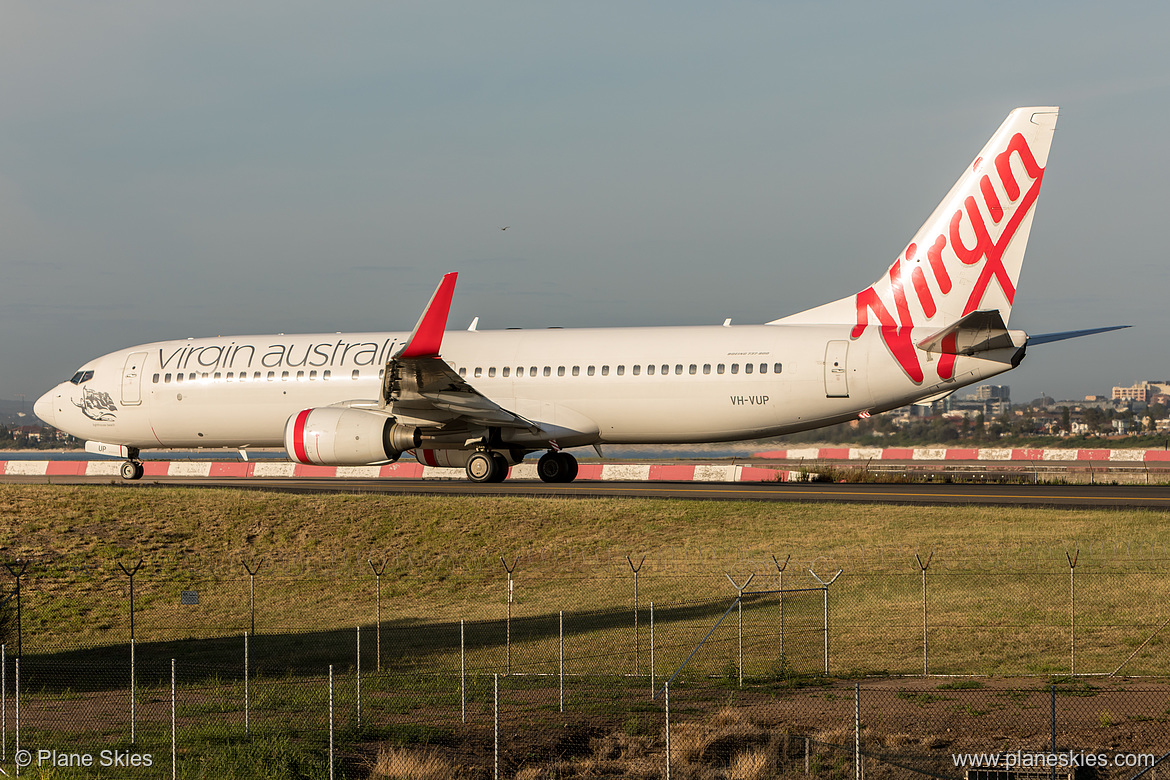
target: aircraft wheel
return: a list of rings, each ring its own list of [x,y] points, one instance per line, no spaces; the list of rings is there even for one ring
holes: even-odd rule
[[[140,480],[144,473],[144,465],[140,462],[128,460],[121,465],[121,475],[124,480]]]
[[[576,460],[572,455],[562,452],[548,452],[540,458],[537,464],[538,474],[542,481],[550,483],[566,483],[574,480],[578,472],[578,465]]]
[[[499,470],[493,453],[482,451],[477,451],[470,456],[466,466],[466,473],[469,480],[476,483],[484,483],[499,480],[492,480]]]
[[[487,481],[495,483],[503,482],[507,478],[509,471],[509,465],[506,458],[501,454],[493,452],[491,455],[495,471]]]

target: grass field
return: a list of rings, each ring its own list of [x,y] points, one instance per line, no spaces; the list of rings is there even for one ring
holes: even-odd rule
[[[125,674],[129,628],[128,579],[118,566],[144,562],[134,581],[141,738],[169,755],[169,659],[178,657],[184,776],[321,776],[327,700],[323,672],[336,666],[350,772],[382,747],[442,743],[450,754],[484,767],[489,737],[459,725],[461,632],[470,701],[481,731],[488,716],[492,673],[512,670],[507,696],[532,723],[559,722],[555,701],[563,610],[568,697],[587,745],[601,723],[624,724],[625,739],[657,739],[658,704],[649,704],[649,607],[655,601],[656,683],[675,671],[734,600],[730,576],[753,592],[780,587],[775,557],[785,563],[784,589],[816,586],[810,568],[826,579],[843,570],[830,590],[830,675],[915,674],[922,671],[922,574],[914,554],[928,561],[929,664],[931,673],[1041,676],[1070,671],[1074,616],[1077,672],[1108,672],[1128,659],[1124,673],[1170,676],[1170,655],[1159,628],[1170,614],[1170,554],[1166,512],[707,502],[313,495],[145,487],[2,485],[0,489],[0,559],[30,561],[22,583],[26,716],[42,730],[25,739],[81,738],[125,746]],[[747,597],[743,608],[745,678],[766,701],[783,700],[793,679],[822,670],[823,592]],[[738,614],[734,610],[680,675],[681,717],[702,720],[738,691]],[[381,566],[382,674],[365,681],[369,725],[354,729],[356,628],[361,625],[362,669],[375,670],[376,583],[369,559]],[[242,738],[242,633],[252,628],[246,562],[256,570],[256,633],[250,641],[255,736]],[[515,565],[510,652],[505,649],[507,576],[500,556]],[[638,564],[638,632],[634,631],[634,578],[627,556]],[[182,590],[199,591],[198,607],[179,605]],[[1077,554],[1074,607],[1068,558]],[[807,695],[838,705],[840,694]]]
[[[460,618],[484,632],[505,616],[506,561],[515,567],[513,613],[522,642],[555,643],[557,614],[565,610],[573,633],[624,631],[632,623],[634,578],[625,556],[645,561],[638,575],[641,629],[646,630],[648,602],[658,603],[660,620],[676,623],[679,652],[708,629],[736,594],[725,573],[742,583],[755,572],[750,591],[776,589],[780,582],[773,556],[786,565],[784,588],[816,587],[809,568],[825,578],[844,570],[831,590],[833,672],[920,670],[922,635],[922,576],[914,555],[931,560],[927,584],[934,671],[1011,673],[1068,671],[1070,602],[1069,555],[1077,552],[1078,671],[1111,671],[1163,621],[1170,592],[1170,540],[1164,533],[1170,512],[1102,511],[602,499],[581,500],[297,494],[104,486],[6,486],[0,486],[0,556],[31,561],[23,583],[24,639],[32,649],[117,644],[128,640],[128,580],[117,565],[144,561],[135,581],[136,632],[140,642],[237,635],[251,627],[247,564],[256,568],[256,630],[265,635],[329,635],[376,621],[376,581],[367,560],[386,566],[381,580],[383,624],[413,628],[399,646],[399,656],[450,667]],[[821,593],[787,600],[789,631],[820,629]],[[760,624],[778,621],[776,598],[747,602],[748,625],[768,643]],[[1170,666],[1147,653],[1162,641],[1157,635],[1143,652],[1158,663],[1126,666],[1126,670],[1170,674]],[[179,606],[181,590],[200,591],[199,607]],[[819,660],[821,638],[808,641],[809,664]],[[550,645],[529,655],[556,658]]]

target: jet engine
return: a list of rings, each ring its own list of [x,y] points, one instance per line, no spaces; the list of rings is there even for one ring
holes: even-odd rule
[[[291,459],[302,464],[339,466],[379,464],[396,461],[403,452],[419,446],[421,437],[418,428],[398,423],[393,417],[366,410],[340,407],[323,407],[304,410],[290,417],[285,426],[284,440],[285,448]]]

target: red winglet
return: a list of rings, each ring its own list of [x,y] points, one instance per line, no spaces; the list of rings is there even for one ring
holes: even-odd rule
[[[403,348],[397,353],[396,358],[414,358],[438,356],[447,321],[455,284],[458,274],[453,272],[444,275],[440,283]]]

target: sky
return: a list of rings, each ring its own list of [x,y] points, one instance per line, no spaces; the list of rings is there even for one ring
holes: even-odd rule
[[[1011,325],[1036,334],[1127,323],[1134,329],[1032,349],[1021,367],[1000,378],[1017,402],[1047,394],[1071,399],[1141,380],[1170,378],[1166,323],[1170,284],[1165,241],[1170,103],[1170,7],[1165,4],[861,2],[302,2],[298,0],[60,3],[0,1],[0,398],[34,400],[89,359],[130,345],[166,339],[248,333],[410,330],[443,272],[460,271],[449,327],[501,328],[760,323],[852,294],[880,277],[1009,111],[1020,105],[1060,105],[1061,111],[1012,316]]]

